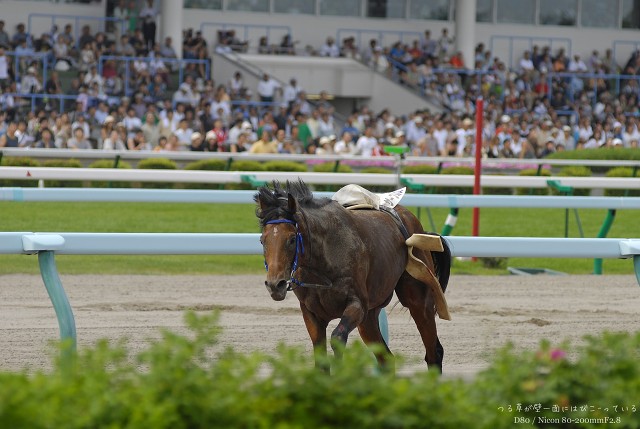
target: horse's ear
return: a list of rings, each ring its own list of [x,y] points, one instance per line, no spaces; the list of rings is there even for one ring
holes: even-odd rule
[[[258,206],[261,213],[265,211],[267,207],[260,194],[258,194],[257,197]]]
[[[291,193],[288,193],[288,211],[293,214],[295,214],[297,210],[297,202],[296,200]]]

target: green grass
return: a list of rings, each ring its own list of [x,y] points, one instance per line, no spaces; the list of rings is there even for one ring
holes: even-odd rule
[[[78,203],[0,202],[0,212],[3,216],[0,231],[62,232],[199,232],[203,233],[224,232],[259,232],[253,205],[133,203]],[[198,255],[194,256],[104,256],[100,255],[90,256],[59,255],[55,258],[61,274],[225,274],[260,273],[264,270],[261,256]],[[564,237],[564,209],[499,209],[481,209],[480,235],[489,236]],[[590,274],[593,270],[593,259],[535,259],[511,258],[507,265],[518,267],[542,267],[575,274]],[[629,238],[640,237],[640,224],[637,220],[637,213],[632,210],[618,212],[608,237]],[[0,274],[19,273],[39,273],[36,256],[4,255],[0,259]],[[596,237],[606,214],[606,210],[579,210],[585,237]],[[480,263],[454,260],[453,272],[457,274],[507,274],[506,270],[483,268]],[[633,274],[632,263],[627,260],[604,260],[604,273]],[[461,209],[454,235],[471,235],[472,209]],[[431,210],[437,231],[441,228],[449,210],[437,208]],[[569,237],[580,237],[574,215],[570,212]],[[424,208],[421,217],[426,229],[430,229]]]

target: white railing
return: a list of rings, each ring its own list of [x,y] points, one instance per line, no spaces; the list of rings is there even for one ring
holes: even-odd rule
[[[262,248],[259,242],[259,234],[129,233],[47,233],[12,232],[0,234],[0,254],[37,254],[44,283],[56,312],[62,338],[71,340],[72,348],[64,350],[68,353],[75,350],[76,338],[75,321],[71,307],[58,274],[54,254],[80,255],[95,254],[151,254],[155,255],[170,254],[190,255],[201,254],[262,254]],[[496,257],[613,258],[633,258],[637,280],[640,284],[640,239],[523,238],[513,237],[446,237],[453,256],[472,257]]]
[[[352,183],[363,185],[379,185],[398,186],[400,178],[410,180],[414,183],[426,186],[455,187],[462,186],[473,187],[475,177],[471,175],[407,174],[335,173],[258,171],[254,172],[226,171],[119,169],[24,167],[0,167],[0,179],[23,180],[65,180],[98,181],[153,182],[197,183],[243,183],[249,175],[252,180],[268,182],[273,180],[286,181],[296,181],[300,179],[311,184],[325,184],[344,185]],[[542,176],[513,176],[481,175],[481,183],[483,187],[532,188],[546,188],[550,179],[559,182],[563,185],[577,188],[600,189],[640,189],[640,178],[584,177]]]
[[[114,159],[118,156],[121,160],[136,161],[149,158],[166,158],[177,162],[195,161],[205,159],[238,160],[273,161],[290,161],[314,163],[328,162],[363,163],[385,163],[392,166],[397,159],[392,156],[377,156],[367,157],[356,155],[259,154],[219,152],[164,152],[83,150],[61,149],[35,149],[1,148],[2,155],[12,157],[29,157],[37,159],[68,159],[72,158],[82,160]],[[487,158],[482,160],[483,167],[490,168],[494,167],[529,168],[536,166],[588,166],[612,168],[620,166],[631,167],[640,167],[640,161],[624,160],[579,160],[557,159],[525,159]],[[474,166],[475,158],[439,157],[424,157],[408,156],[403,160],[403,164],[445,164]]]

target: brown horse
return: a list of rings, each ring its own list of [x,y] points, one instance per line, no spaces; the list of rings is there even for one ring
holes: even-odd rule
[[[438,338],[435,319],[436,311],[432,289],[406,272],[408,256],[402,229],[406,228],[408,235],[424,232],[421,223],[410,211],[400,205],[395,208],[404,227],[391,214],[376,210],[348,210],[337,202],[326,198],[316,199],[302,181],[261,187],[253,198],[258,204],[256,211],[262,230],[261,238],[267,272],[265,286],[275,301],[282,301],[291,289],[299,300],[304,321],[315,350],[317,366],[320,357],[326,355],[327,327],[330,321],[339,318],[340,322],[331,334],[332,346],[336,353],[335,340],[345,345],[349,334],[356,326],[364,342],[381,344],[386,353],[377,353],[376,357],[381,367],[388,363],[385,358],[391,355],[379,328],[378,317],[381,310],[391,301],[394,290],[401,304],[408,308],[417,326],[426,350],[425,362],[441,371],[444,351]],[[443,239],[444,252],[431,252],[416,249],[415,255],[437,276],[443,292],[446,288],[450,272],[450,250]]]

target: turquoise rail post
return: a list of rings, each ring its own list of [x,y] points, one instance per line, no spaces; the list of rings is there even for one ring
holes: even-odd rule
[[[600,238],[605,238],[607,235],[615,219],[616,211],[615,209],[609,209],[605,220],[602,225],[597,237]],[[594,274],[602,275],[603,271],[603,258],[595,258],[594,261]]]
[[[54,250],[38,251],[38,257],[41,274],[43,281],[56,313],[60,330],[60,337],[63,342],[70,340],[70,344],[66,345],[62,352],[65,359],[70,357],[75,354],[77,341],[76,336],[76,327],[72,309],[59,277],[54,255]]]

